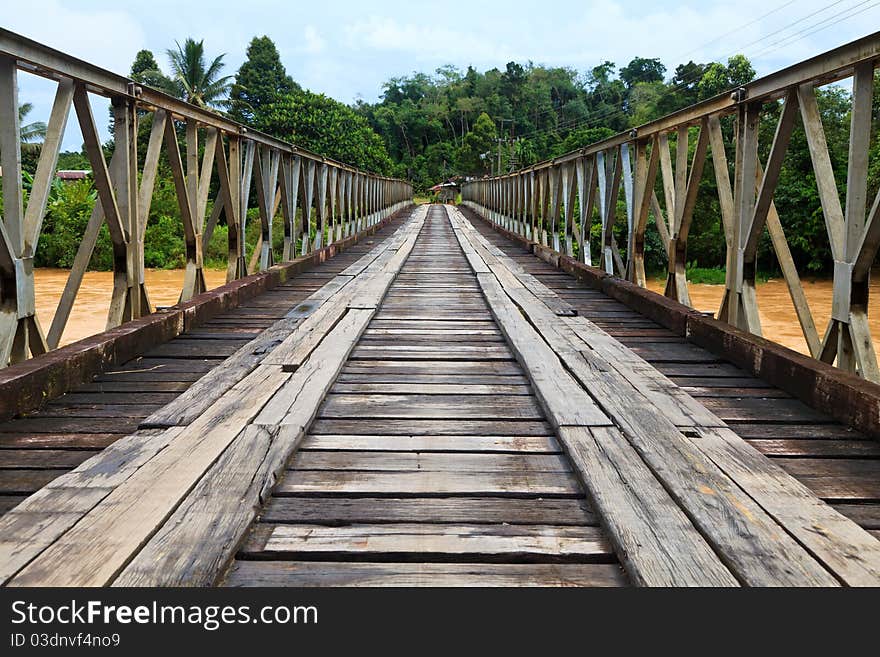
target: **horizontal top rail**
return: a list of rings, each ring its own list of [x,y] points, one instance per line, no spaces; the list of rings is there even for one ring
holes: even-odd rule
[[[783,97],[787,89],[804,84],[811,83],[816,86],[832,83],[852,76],[855,67],[859,64],[880,59],[880,30],[857,40],[767,75],[743,86],[740,94],[725,92],[662,117],[557,157],[505,174],[485,179],[502,179],[526,172],[535,171],[571,161],[581,157],[620,146],[625,143],[650,137],[656,134],[673,130],[681,125],[697,125],[704,116],[734,114],[739,104],[767,101]]]
[[[42,77],[57,80],[62,77],[85,83],[90,92],[107,97],[124,97],[133,100],[146,109],[161,109],[170,113],[173,117],[191,120],[284,152],[334,166],[353,173],[368,174],[378,179],[392,180],[396,179],[360,169],[327,157],[316,154],[295,145],[256,130],[211,110],[199,107],[161,91],[138,83],[124,76],[112,72],[0,27],[0,54],[15,59],[19,69]]]

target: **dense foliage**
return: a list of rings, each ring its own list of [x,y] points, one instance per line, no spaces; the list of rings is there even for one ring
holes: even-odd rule
[[[471,66],[464,72],[450,66],[442,67],[432,76],[420,73],[387,81],[381,101],[374,104],[359,103],[358,109],[386,141],[398,175],[411,177],[417,189],[423,189],[452,174],[482,175],[534,163],[558,155],[749,81],[755,73],[746,59],[737,55],[724,64],[699,65],[692,62],[678,67],[669,81],[664,83],[665,67],[658,59],[636,58],[617,72],[615,64],[606,60],[583,74],[571,68],[509,62],[503,71],[495,68],[480,74]]]
[[[418,192],[452,175],[483,175],[527,165],[576,149],[751,81],[756,73],[747,59],[739,54],[723,64],[687,62],[669,74],[659,59],[636,57],[622,68],[607,60],[587,71],[511,62],[504,68],[480,72],[469,66],[464,72],[451,66],[387,81],[380,101],[351,106],[301,88],[286,72],[274,43],[266,36],[252,39],[245,61],[233,77],[223,75],[223,56],[208,57],[202,42],[189,39],[168,52],[171,74],[165,75],[151,51],[138,52],[129,74],[137,81],[228,114],[239,121],[320,154],[373,171],[410,178]],[[810,156],[802,126],[797,122],[775,195],[775,203],[798,265],[810,271],[827,272],[832,262]],[[54,185],[37,256],[37,265],[70,266],[96,197],[91,180]],[[183,263],[183,230],[168,166],[162,159],[148,223],[145,255],[149,267],[177,267]],[[690,234],[689,257],[694,269],[724,267],[725,249],[713,169],[706,165]],[[845,193],[850,113],[849,91],[831,85],[819,90],[819,104],[839,189]],[[761,121],[761,158],[766,161],[779,112],[778,102],[769,104]],[[23,168],[32,174],[38,157],[41,123],[26,124],[27,145],[23,153]],[[226,227],[221,222],[205,252],[209,264],[222,265],[225,258]],[[649,227],[646,244],[649,267],[658,271],[666,263],[656,231]],[[869,191],[873,196],[880,185],[880,145],[873,139],[870,156]],[[91,266],[105,268],[111,265],[109,241],[104,227]],[[90,165],[82,153],[61,153],[58,168],[87,169]],[[759,250],[759,266],[766,271],[777,267],[767,237]],[[151,123],[147,113],[139,130],[139,149],[143,157]],[[874,123],[880,123],[880,90],[875,94]],[[721,122],[731,144],[732,118]],[[250,221],[248,240],[255,241],[256,221]],[[732,168],[733,151],[727,153]]]
[[[747,58],[738,54],[724,63],[688,63],[678,66],[669,78],[661,60],[637,57],[619,69],[608,60],[583,73],[570,68],[508,63],[504,70],[494,69],[481,73],[470,67],[463,72],[453,67],[442,67],[432,75],[420,73],[387,81],[381,100],[374,104],[360,103],[358,109],[387,143],[398,175],[411,177],[418,191],[452,175],[481,175],[507,171],[563,154],[750,82],[756,74]],[[813,168],[802,127],[798,118],[774,200],[798,266],[808,271],[828,273],[832,264]],[[693,269],[724,266],[725,244],[712,165],[705,167],[689,241],[689,256]],[[818,101],[841,197],[845,192],[851,100],[848,91],[836,85],[818,90]],[[769,104],[761,123],[760,156],[766,162],[779,114],[779,103]],[[646,244],[648,266],[655,271],[665,268],[665,257],[655,230],[649,227]],[[880,145],[875,137],[871,146],[869,186],[872,195],[880,185]],[[769,272],[778,267],[767,236],[759,248],[759,267]],[[723,121],[727,144],[732,144],[732,118]],[[875,136],[880,125],[880,102],[874,102]],[[618,244],[625,244],[622,220]],[[670,142],[674,153],[676,147],[674,135]],[[734,153],[727,153],[732,168]],[[594,241],[600,231],[594,226]]]

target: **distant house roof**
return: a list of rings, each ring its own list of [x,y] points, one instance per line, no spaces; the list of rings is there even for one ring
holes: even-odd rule
[[[62,180],[80,180],[85,178],[91,174],[91,170],[59,170],[55,173],[57,177]]]
[[[81,180],[91,175],[91,170],[59,170],[55,173],[57,177],[62,180]],[[2,178],[2,167],[0,167],[0,178]]]
[[[455,188],[459,187],[459,183],[451,180],[438,184],[430,188],[430,191],[439,191],[445,188]]]

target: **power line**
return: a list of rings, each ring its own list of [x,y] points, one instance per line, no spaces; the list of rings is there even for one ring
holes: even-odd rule
[[[675,57],[674,60],[679,60],[701,50],[707,46],[724,38],[742,30],[787,7],[799,0],[790,0],[764,14],[723,34],[717,36],[711,40],[693,49]]]
[[[788,36],[771,44],[766,48],[756,53],[755,57],[759,57],[764,56],[809,35],[860,14],[880,4],[880,2],[876,2],[855,12],[852,11],[867,4],[872,0],[863,0],[863,1],[844,10],[838,14],[827,18],[804,28],[798,32]],[[818,27],[839,16],[840,19],[824,27]],[[774,48],[770,47],[777,44],[781,44]],[[847,15],[843,16],[846,12],[852,12]]]
[[[674,61],[680,61],[684,58],[721,39],[730,35],[738,32],[791,5],[799,0],[789,0],[760,16],[727,32],[717,36],[711,40],[691,50],[671,58]],[[554,107],[544,109],[540,112],[535,114],[535,118],[546,115],[551,112],[558,112],[560,108]],[[792,26],[813,15],[811,14],[782,28],[782,30],[787,29]],[[845,0],[838,0],[836,2],[823,8],[820,12],[844,1]],[[696,80],[684,80],[687,84]],[[777,33],[777,31],[764,36],[771,36]],[[743,48],[739,48],[734,52],[739,52]],[[643,82],[646,76],[641,76]]]
[[[780,40],[773,42],[753,56],[762,56],[779,49],[806,37],[816,32],[821,31],[864,12],[880,4],[879,1],[855,12],[851,12],[872,0],[864,0],[831,16],[810,25],[797,32],[787,36]],[[601,120],[621,115],[626,117],[626,113],[622,107],[603,111],[593,114],[574,122],[569,122],[563,129],[573,130],[582,127],[592,127]],[[768,34],[764,38],[780,33],[801,22],[824,11],[829,7],[839,4],[844,0],[840,0],[822,9],[811,13],[786,26]],[[559,131],[561,126],[553,128],[538,129],[520,136],[524,138]],[[665,92],[665,97],[698,79],[695,77],[690,80],[685,80]],[[838,19],[827,25],[823,25],[834,19]],[[770,47],[781,43],[778,47],[770,49]],[[763,39],[751,43],[757,43]]]
[[[724,37],[737,32],[772,14],[777,12],[794,3],[797,0],[790,0],[759,17],[721,35],[706,44],[676,57],[672,60],[680,60],[707,45]],[[801,18],[777,30],[766,35],[760,39],[745,46],[735,49],[732,54],[740,52],[746,47],[762,40],[767,37],[772,36],[793,26],[812,16],[838,4],[846,0],[837,0],[837,1],[819,10]],[[669,91],[674,91],[685,87],[694,82],[699,81],[699,76],[690,76],[683,79],[674,87]],[[552,107],[541,111],[541,112],[535,115],[536,119],[552,111],[558,112],[560,108]],[[524,135],[519,135],[525,137],[536,132],[541,133],[558,129],[558,127],[551,129],[537,129],[531,133]],[[641,81],[646,80],[643,74]],[[637,76],[634,80],[639,80],[639,76]]]

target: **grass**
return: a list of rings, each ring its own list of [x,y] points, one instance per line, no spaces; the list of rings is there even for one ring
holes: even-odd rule
[[[698,284],[717,285],[721,285],[725,284],[726,278],[726,273],[724,268],[714,267],[698,267],[689,265],[686,270],[686,276],[689,283]],[[779,277],[778,273],[772,272],[758,272],[756,277],[757,281],[763,283],[775,278]],[[657,272],[656,278],[661,279],[665,279],[665,272]]]
[[[687,278],[689,282],[699,284],[708,284],[713,285],[724,284],[726,279],[726,273],[724,269],[714,268],[688,267],[686,271]]]

